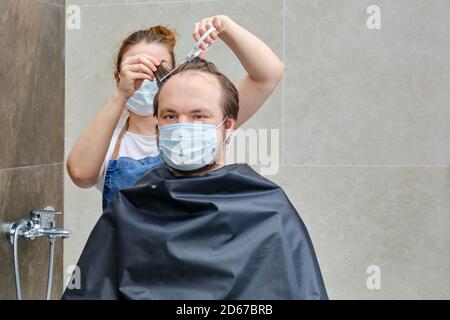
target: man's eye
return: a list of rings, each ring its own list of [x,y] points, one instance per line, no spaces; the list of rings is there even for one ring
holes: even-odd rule
[[[194,115],[194,119],[197,120],[204,120],[202,119],[207,118],[203,115]]]
[[[172,114],[167,114],[169,115],[164,115],[164,117],[163,118],[167,120],[171,120],[175,118],[176,117]]]

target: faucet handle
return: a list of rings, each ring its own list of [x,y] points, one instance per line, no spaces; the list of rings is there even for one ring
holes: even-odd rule
[[[42,228],[54,228],[55,226],[55,215],[59,215],[63,213],[61,212],[56,211],[53,207],[49,206],[50,207],[47,207],[43,210],[32,210],[30,213],[30,218],[33,222],[33,223],[37,224]]]

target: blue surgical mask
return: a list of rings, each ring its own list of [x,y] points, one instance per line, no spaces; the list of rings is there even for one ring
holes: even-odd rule
[[[153,115],[154,107],[153,108],[154,99],[159,89],[158,85],[156,80],[151,81],[146,78],[142,83],[140,87],[128,100],[126,105],[129,110],[138,115],[143,116],[149,116]]]
[[[219,150],[217,143],[217,128],[221,126],[227,119],[226,117],[219,125],[206,124],[184,123],[173,124],[159,127],[159,147],[165,161],[172,168],[182,171],[194,171],[214,163],[216,157]],[[229,139],[231,131],[225,141]]]

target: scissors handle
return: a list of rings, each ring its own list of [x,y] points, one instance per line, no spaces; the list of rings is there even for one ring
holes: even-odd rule
[[[186,57],[178,66],[174,68],[162,78],[158,81],[162,82],[172,74],[173,72],[193,59],[199,56],[202,50],[200,47],[204,40],[213,32],[217,30],[213,27],[209,29],[208,29],[197,42],[194,47],[189,53]],[[206,44],[206,48],[203,50],[205,51],[212,45],[210,44]]]
[[[197,42],[193,49],[191,51],[188,55],[186,59],[188,59],[188,61],[200,55],[200,54],[202,50],[200,47],[204,40],[213,32],[217,30],[213,27],[211,27],[211,28],[207,30]],[[212,45],[210,44],[206,44],[205,51]]]

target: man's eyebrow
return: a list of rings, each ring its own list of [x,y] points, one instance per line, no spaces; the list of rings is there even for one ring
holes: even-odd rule
[[[195,109],[190,111],[190,113],[198,113],[202,112],[211,114],[211,111],[207,108],[200,108],[202,107]]]
[[[176,113],[176,112],[175,110],[168,107],[164,107],[164,106],[160,108],[160,111],[163,112],[169,112]]]
[[[200,107],[189,111],[189,113],[205,113],[212,114],[212,112],[207,108],[202,108]],[[177,111],[168,107],[161,107],[160,110],[161,114],[163,112],[173,113],[177,113]]]

